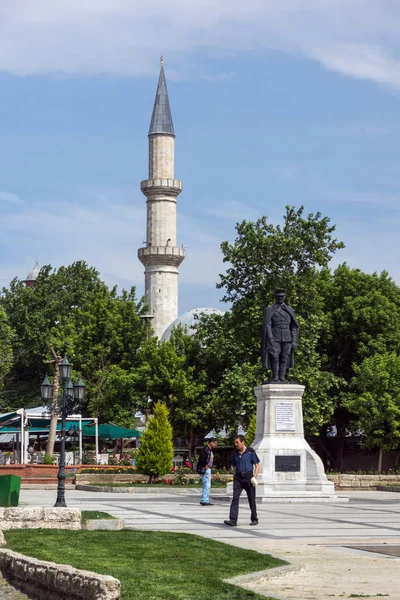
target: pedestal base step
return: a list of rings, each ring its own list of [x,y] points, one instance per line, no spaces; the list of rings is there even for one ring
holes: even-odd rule
[[[326,494],[315,492],[302,492],[298,493],[292,492],[278,492],[256,497],[257,503],[344,503],[349,501],[349,497],[337,496],[334,494]]]

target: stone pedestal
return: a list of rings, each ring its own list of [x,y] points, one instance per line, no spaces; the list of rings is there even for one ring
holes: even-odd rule
[[[252,446],[260,459],[261,466],[258,478],[257,500],[263,502],[322,502],[345,501],[349,499],[335,496],[333,483],[327,480],[323,464],[320,458],[312,449],[304,438],[302,403],[304,386],[296,384],[282,384],[268,383],[255,388],[257,403],[256,436]]]

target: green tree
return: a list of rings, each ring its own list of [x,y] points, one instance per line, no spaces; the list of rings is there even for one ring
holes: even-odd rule
[[[346,407],[354,416],[354,424],[360,431],[363,437],[363,446],[370,448],[379,447],[378,472],[382,470],[382,458],[383,452],[398,448],[400,441],[400,357],[396,352],[381,354],[375,354],[364,359],[360,365],[353,365],[355,376],[352,383],[353,393],[348,395],[345,400]]]
[[[339,384],[336,375],[323,368],[317,346],[326,329],[326,319],[323,300],[320,293],[321,270],[325,270],[335,252],[344,246],[333,237],[335,229],[327,217],[322,217],[320,213],[303,216],[304,208],[286,207],[282,226],[270,224],[265,216],[254,222],[244,221],[236,226],[237,236],[233,243],[222,242],[223,261],[230,265],[216,286],[225,290],[223,301],[232,303],[231,311],[221,317],[217,316],[202,318],[197,335],[206,349],[208,370],[212,375],[217,397],[221,394],[227,382],[236,381],[236,389],[229,400],[225,393],[225,411],[235,422],[240,414],[243,422],[247,424],[255,406],[253,386],[269,376],[261,367],[261,331],[264,308],[273,301],[273,289],[281,286],[286,288],[290,304],[295,309],[300,325],[300,337],[296,355],[296,365],[292,378],[306,386],[304,397],[304,422],[307,433],[318,433],[319,428],[332,416],[333,406],[328,392]]]
[[[6,314],[0,306],[0,389],[2,391],[4,379],[11,369],[13,362],[12,342],[13,336],[13,331],[8,322]],[[5,396],[2,396],[2,400],[1,405],[3,410],[8,406],[8,402]]]
[[[80,407],[83,412],[104,420],[112,420],[118,424],[129,425],[138,404],[131,369],[137,362],[137,352],[145,337],[145,330],[140,314],[144,307],[142,302],[136,302],[134,289],[118,294],[116,288],[110,290],[100,278],[98,272],[81,260],[69,266],[54,270],[49,265],[42,268],[33,288],[26,288],[23,283],[15,279],[4,292],[0,302],[15,332],[13,340],[14,365],[5,382],[5,388],[15,409],[22,405],[28,407],[41,401],[38,390],[46,371],[53,371],[57,383],[57,364],[59,357],[66,353],[73,364],[75,377],[82,376],[87,386],[85,404]],[[55,385],[53,401],[54,414],[57,409],[57,390]]]
[[[249,426],[248,426],[246,434],[245,439],[246,446],[251,446],[255,438],[256,432],[256,414],[253,414],[251,418],[250,419]]]
[[[207,374],[203,360],[203,352],[198,340],[193,336],[187,334],[184,328],[179,327],[172,332],[170,341],[159,343],[154,339],[143,345],[138,354],[139,365],[135,372],[137,393],[142,397],[142,406],[146,410],[148,398],[153,402],[160,400],[165,402],[169,409],[173,428],[176,436],[185,438],[188,446],[190,459],[199,433],[212,426],[213,420],[211,401],[207,385]]]
[[[385,272],[369,274],[342,264],[332,274],[327,271],[320,274],[318,282],[325,318],[323,333],[319,338],[317,346],[322,369],[335,377],[335,385],[329,391],[329,397],[333,410],[332,417],[325,422],[336,426],[337,433],[335,455],[330,458],[335,467],[341,469],[343,465],[343,454],[346,436],[349,431],[353,431],[355,420],[350,407],[354,405],[354,394],[359,392],[358,377],[363,375],[359,368],[366,358],[400,352],[400,289]],[[321,444],[326,443],[328,439],[321,437]]]
[[[164,402],[158,401],[154,406],[154,411],[152,416],[149,420],[143,436],[141,440],[141,444],[136,457],[136,465],[138,470],[142,473],[149,475],[149,484],[156,477],[169,473],[172,465],[173,454],[172,429],[169,419],[169,410]]]

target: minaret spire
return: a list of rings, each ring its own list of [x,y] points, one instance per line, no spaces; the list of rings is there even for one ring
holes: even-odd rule
[[[160,72],[149,132],[149,178],[141,183],[141,189],[147,200],[147,232],[145,246],[138,249],[138,258],[145,267],[145,293],[149,308],[149,314],[153,317],[152,324],[156,335],[159,339],[165,330],[178,316],[178,267],[185,257],[185,248],[176,246],[176,214],[177,196],[182,192],[182,182],[174,178],[174,146],[175,136],[164,70],[164,59],[160,57]]]
[[[160,134],[175,135],[169,101],[164,68],[164,58],[160,56],[160,72],[158,84],[149,131],[148,135]]]

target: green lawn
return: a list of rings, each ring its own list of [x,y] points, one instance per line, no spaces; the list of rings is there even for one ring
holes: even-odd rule
[[[53,561],[62,564],[69,564],[77,568],[113,576],[121,580],[121,600],[207,600],[246,600],[266,597],[222,582],[224,578],[286,564],[272,557],[189,534],[136,531],[89,531],[45,530],[23,530],[4,530],[8,548],[41,560]]]
[[[84,523],[89,520],[107,520],[113,519],[117,518],[113,516],[108,513],[100,511],[81,511],[81,519],[82,523]]]

